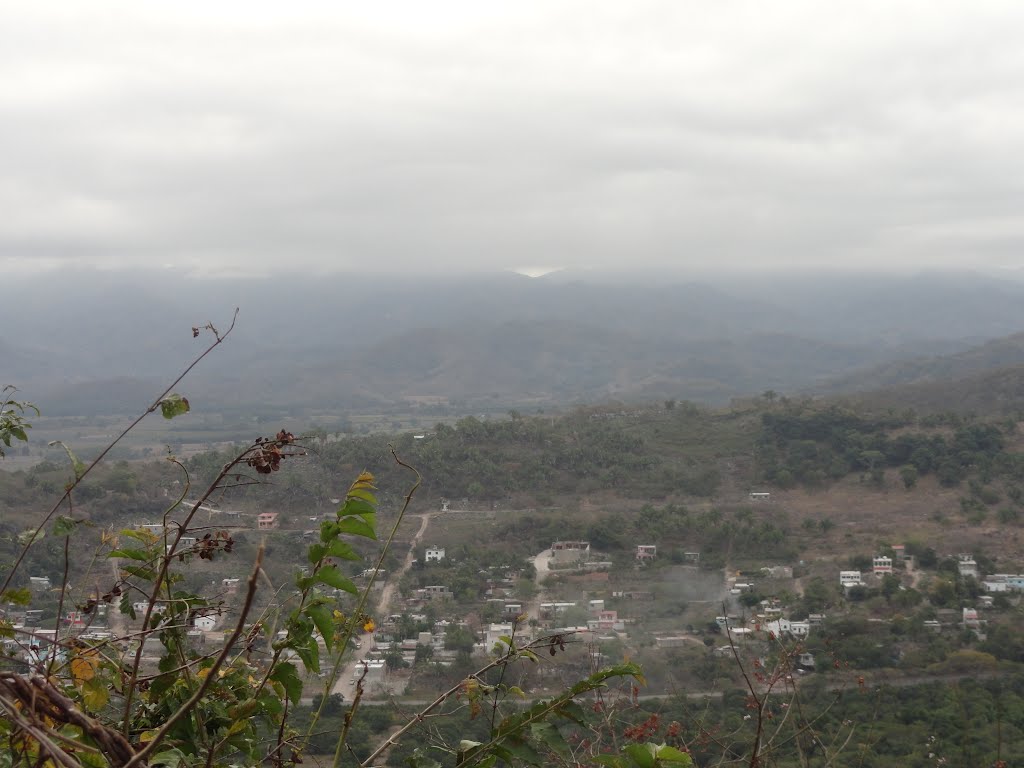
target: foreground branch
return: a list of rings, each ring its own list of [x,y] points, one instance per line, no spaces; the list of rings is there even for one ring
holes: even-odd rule
[[[0,594],[7,590],[13,578],[23,561],[29,549],[56,512],[85,478],[129,432],[133,430],[145,417],[159,409],[161,401],[206,357],[228,337],[235,326],[239,310],[236,307],[230,326],[222,335],[211,325],[206,326],[214,333],[215,340],[182,371],[165,389],[144,412],[139,415],[111,442],[105,447],[97,457],[80,472],[76,471],[75,480],[68,485],[63,494],[43,518],[29,539],[22,547],[17,558],[0,588]]]
[[[247,591],[241,613],[232,634],[225,642],[224,648],[209,669],[201,684],[192,695],[160,728],[149,743],[126,763],[123,768],[131,768],[142,763],[157,747],[173,726],[181,719],[186,716],[201,699],[210,685],[217,679],[217,674],[244,630],[245,622],[253,603],[265,548],[261,545],[257,553],[253,569],[247,582]]]

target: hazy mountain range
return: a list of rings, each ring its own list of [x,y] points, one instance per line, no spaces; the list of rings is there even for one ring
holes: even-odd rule
[[[852,274],[767,274],[686,279],[678,276],[647,277],[558,273],[534,280],[513,274],[433,277],[338,276],[329,278],[295,275],[273,279],[197,280],[172,272],[109,273],[80,271],[9,280],[0,315],[5,330],[0,341],[0,376],[46,407],[47,413],[107,413],[138,409],[197,352],[205,337],[193,340],[191,328],[211,321],[224,330],[235,306],[241,307],[237,327],[228,342],[196,370],[182,390],[221,408],[292,405],[374,410],[424,398],[450,398],[466,404],[487,400],[504,406],[673,397],[717,404],[770,389],[780,392],[837,393],[964,377],[1024,360],[1024,282],[968,273],[933,273],[911,276]]]

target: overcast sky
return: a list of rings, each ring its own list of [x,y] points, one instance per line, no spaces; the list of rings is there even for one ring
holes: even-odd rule
[[[1024,2],[781,1],[459,2],[66,2],[0,0],[0,262],[6,271],[60,264],[178,266],[206,274],[312,269],[454,269],[697,265],[1019,266],[1024,234]]]

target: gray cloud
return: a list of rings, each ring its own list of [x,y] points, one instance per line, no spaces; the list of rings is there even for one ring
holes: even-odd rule
[[[1023,234],[1024,8],[1015,2],[665,2],[470,3],[304,4],[296,11],[273,3],[111,3],[102,10],[77,4],[0,2],[0,210],[0,258],[7,263],[175,264],[206,272],[344,268],[368,263],[377,268],[505,268],[528,264],[578,266],[692,264],[1015,265]]]

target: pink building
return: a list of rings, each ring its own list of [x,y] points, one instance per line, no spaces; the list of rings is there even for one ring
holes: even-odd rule
[[[276,529],[278,526],[278,513],[266,512],[258,515],[257,521],[259,530],[267,530]]]

